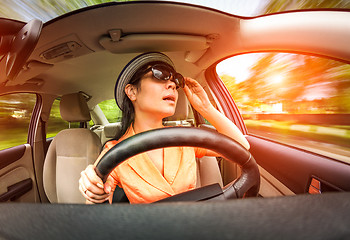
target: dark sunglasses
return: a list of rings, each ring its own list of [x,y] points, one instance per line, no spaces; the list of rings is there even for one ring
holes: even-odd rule
[[[148,68],[144,71],[144,74],[148,73],[151,70],[153,75],[156,79],[164,81],[170,80],[176,84],[176,88],[180,88],[178,87],[184,88],[185,84],[185,81],[183,76],[179,73],[175,71],[170,67],[164,64],[156,64]]]

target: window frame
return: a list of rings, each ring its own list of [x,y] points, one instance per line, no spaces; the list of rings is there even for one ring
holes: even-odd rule
[[[208,68],[205,73],[205,77],[212,93],[216,99],[218,104],[221,108],[226,117],[230,119],[240,129],[245,136],[248,132],[242,116],[240,113],[238,108],[228,90],[216,72],[216,68],[217,62],[215,64]]]

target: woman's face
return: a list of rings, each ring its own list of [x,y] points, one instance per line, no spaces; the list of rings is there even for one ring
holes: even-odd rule
[[[143,113],[146,114],[151,114],[152,117],[156,117],[162,119],[166,117],[172,116],[175,112],[176,105],[178,97],[178,92],[177,92],[175,83],[169,80],[164,81],[156,79],[152,74],[152,72],[149,72],[143,76],[141,80],[140,87],[136,89],[134,99],[131,99],[133,103],[135,111],[135,114]]]

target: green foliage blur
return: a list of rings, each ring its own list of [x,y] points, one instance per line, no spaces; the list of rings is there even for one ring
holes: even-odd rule
[[[98,104],[101,109],[105,115],[107,119],[110,123],[120,122],[121,121],[122,113],[120,109],[118,108],[114,99],[110,99],[102,102]]]
[[[29,123],[30,123],[32,113],[37,99],[35,94],[25,93],[21,93],[19,94],[11,94],[0,96],[0,150],[15,146],[26,143],[27,141]]]
[[[103,3],[114,2],[121,2],[134,1],[132,0],[15,0],[0,0],[0,17],[4,17],[23,21],[27,22],[34,18],[40,19],[44,22],[48,21],[56,17],[64,14],[81,8]]]
[[[332,8],[349,9],[350,7],[350,1],[346,0],[270,0],[266,6],[264,10],[264,14],[270,13],[274,13],[284,11],[300,9],[313,9]]]

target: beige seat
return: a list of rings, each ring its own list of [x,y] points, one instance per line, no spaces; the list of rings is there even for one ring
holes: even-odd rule
[[[85,201],[78,188],[78,183],[80,176],[80,172],[89,164],[94,163],[98,156],[102,147],[99,137],[87,128],[76,128],[72,129],[67,129],[60,132],[55,136],[49,147],[44,164],[43,175],[43,182],[46,195],[51,203],[84,203]],[[62,96],[60,104],[60,111],[62,119],[69,122],[76,122],[85,123],[91,120],[89,109],[85,99],[80,93],[75,93]]]

